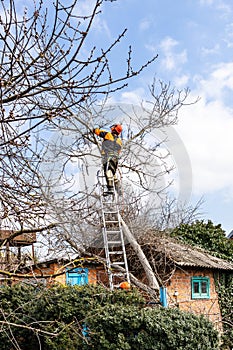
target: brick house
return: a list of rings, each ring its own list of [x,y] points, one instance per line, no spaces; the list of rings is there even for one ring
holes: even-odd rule
[[[37,262],[26,265],[20,268],[14,278],[12,283],[17,283],[23,280],[24,283],[33,284],[41,283],[46,286],[58,283],[62,285],[79,285],[92,284],[94,285],[98,283],[107,284],[107,276],[104,262],[99,259],[78,255],[77,254],[64,252],[63,254],[51,254]]]
[[[43,283],[41,284],[48,285],[58,283],[64,285],[69,284],[73,285],[76,284],[80,285],[87,284],[96,284],[97,281],[106,284],[108,280],[106,273],[105,264],[100,262],[99,258],[97,262],[94,258],[83,257],[73,253],[64,251],[61,253],[51,254],[40,260],[35,263],[34,244],[37,240],[36,237],[36,233],[28,233],[20,234],[16,231],[10,230],[6,230],[0,229],[0,242],[1,246],[0,251],[0,284],[14,284],[23,281],[30,284]],[[26,247],[29,247],[30,255],[21,254],[21,249]],[[12,273],[12,276],[2,273],[4,271]]]
[[[233,274],[233,264],[213,256],[207,253],[203,250],[179,243],[177,241],[166,236],[155,236],[146,235],[140,243],[155,273],[161,287],[160,298],[163,305],[169,307],[177,307],[182,310],[205,315],[215,324],[217,328],[221,329],[221,315],[216,287],[217,280],[221,274]],[[108,286],[108,278],[104,262],[101,258],[97,259],[88,257],[77,256],[77,254],[68,254],[66,253],[60,256],[54,255],[20,270],[20,273],[25,275],[24,279],[27,283],[40,282],[46,285],[55,283],[76,285],[93,284],[103,284]],[[131,247],[127,245],[127,253],[129,265],[129,270],[143,283],[147,284],[147,280],[141,265]],[[23,279],[21,278],[15,278],[14,284]]]
[[[152,267],[156,273],[159,282],[165,292],[164,298],[166,306],[171,307],[177,307],[182,310],[204,315],[208,317],[212,322],[216,324],[216,327],[221,329],[221,316],[216,285],[221,274],[233,274],[233,264],[220,258],[215,257],[201,249],[194,248],[188,245],[182,244],[172,238],[165,236],[158,237],[158,236],[143,238],[143,243],[141,242],[144,252],[150,261]],[[137,277],[146,283],[146,278],[143,271],[137,263],[135,265],[135,258],[130,248],[132,257],[129,252],[130,269]]]

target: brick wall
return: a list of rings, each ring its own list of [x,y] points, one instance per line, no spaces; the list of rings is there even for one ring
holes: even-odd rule
[[[66,283],[66,275],[63,267],[62,269],[57,263],[54,271],[55,275],[57,272],[58,274],[63,271],[62,270],[63,268],[64,273],[60,275],[55,277],[55,281],[61,284],[65,285]],[[97,280],[97,277],[96,268],[92,267],[88,267],[88,284],[96,284]]]
[[[66,277],[65,268],[64,266],[57,263],[52,263],[48,264],[41,264],[39,268],[37,267],[36,267],[32,270],[34,271],[26,274],[30,276],[35,276],[35,280],[39,282],[44,283],[44,285],[49,285],[55,283],[53,282],[59,283],[63,285],[66,285]],[[91,284],[96,284],[97,282],[97,272],[95,267],[92,267],[88,266],[88,283]],[[33,279],[28,279],[25,275],[24,281],[29,280],[26,282],[30,281],[33,282]],[[22,279],[14,279],[14,284],[19,282]],[[43,278],[44,275],[49,276],[47,275],[51,275],[51,277],[45,278]]]
[[[171,278],[169,286],[167,286],[167,291],[168,303],[169,307],[179,307],[179,309],[197,314],[202,314],[208,317],[215,325],[220,331],[222,327],[221,322],[221,314],[218,300],[218,296],[216,292],[214,280],[213,271],[208,269],[186,269],[182,270],[177,268],[176,270],[172,278]],[[191,294],[191,279],[193,276],[202,277],[209,277],[210,281],[210,299],[192,299]]]

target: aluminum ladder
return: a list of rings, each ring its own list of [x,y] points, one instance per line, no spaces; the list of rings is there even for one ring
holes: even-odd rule
[[[109,195],[105,195],[107,188],[103,171],[99,171],[97,174],[101,206],[102,226],[103,239],[105,252],[106,263],[110,289],[118,288],[120,283],[124,281],[130,282],[128,266],[125,246],[124,239],[121,222],[120,211],[119,199],[120,197],[117,192],[115,186],[113,188],[113,194]],[[116,266],[119,266],[123,268],[123,270],[119,271]]]

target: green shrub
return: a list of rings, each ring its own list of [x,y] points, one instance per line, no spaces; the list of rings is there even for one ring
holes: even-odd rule
[[[99,286],[69,287],[35,288],[31,286],[17,285],[13,287],[0,287],[1,317],[0,340],[1,350],[12,350],[16,348],[23,350],[82,350],[91,349],[122,350],[132,349],[149,350],[158,349],[177,350],[194,349],[213,350],[218,349],[218,340],[217,333],[210,322],[203,317],[198,317],[191,314],[181,312],[177,309],[151,308],[145,308],[145,302],[139,293],[135,290],[128,292],[118,290],[111,292]]]
[[[204,249],[208,251],[213,255],[233,262],[233,240],[228,239],[225,234],[225,231],[222,229],[220,224],[214,225],[210,219],[206,222],[198,220],[190,224],[181,224],[171,232],[171,236],[176,237],[183,242],[196,246],[202,247]]]
[[[136,349],[145,350],[191,350],[195,349],[206,350],[218,350],[218,336],[211,323],[205,317],[198,317],[192,314],[182,312],[177,309],[153,308],[145,308],[139,310],[135,307],[128,306],[121,309],[118,305],[107,305],[104,307],[99,308],[95,318],[91,318],[86,320],[89,327],[92,330],[89,335],[89,340],[95,350],[101,350]],[[89,349],[87,345],[84,349]]]
[[[233,345],[233,275],[222,274],[220,280],[219,277],[216,280],[217,291],[218,291],[220,307],[222,316],[223,328],[224,331],[222,337],[222,349],[229,349],[231,350]]]

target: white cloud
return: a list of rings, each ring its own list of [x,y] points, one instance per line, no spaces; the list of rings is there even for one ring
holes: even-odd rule
[[[94,0],[82,0],[78,2],[77,11],[80,16],[90,16],[93,10],[96,3],[96,1]]]
[[[193,188],[193,194],[199,196],[211,194],[221,191],[228,200],[233,199],[233,164],[232,160],[233,148],[233,106],[226,105],[225,96],[227,90],[232,96],[233,92],[233,63],[221,63],[214,67],[207,78],[199,75],[194,77],[194,82],[197,88],[193,90],[189,100],[194,101],[199,95],[201,99],[198,103],[182,108],[179,114],[179,122],[175,129],[183,142],[179,151],[179,141],[177,137],[177,144],[173,143],[170,149],[171,153],[176,150],[175,162],[177,159],[177,154],[180,155],[178,167],[177,182],[174,186],[179,187],[179,182],[182,181],[182,186],[185,187]],[[145,97],[145,91],[142,88],[122,93],[121,98],[121,102],[126,103],[139,104]],[[189,158],[191,162],[192,174],[188,179],[181,179],[182,174],[187,166],[187,158],[182,160],[182,154],[185,154],[184,147],[187,152]],[[191,78],[187,75],[177,75],[176,87],[184,85]],[[170,175],[173,179],[174,172]]]
[[[190,79],[190,76],[185,74],[184,74],[180,76],[177,76],[174,80],[174,84],[176,88],[180,88],[187,87],[189,79]]]
[[[143,88],[139,88],[132,91],[124,92],[123,92],[121,96],[120,102],[122,103],[133,104],[140,105],[141,101],[144,99],[145,95],[145,90]]]
[[[218,12],[220,17],[227,17],[231,15],[232,13],[231,3],[230,5],[224,0],[200,0],[199,2],[201,6],[207,6],[214,7]]]
[[[160,47],[164,56],[161,61],[161,66],[166,70],[177,70],[177,67],[181,67],[183,64],[187,62],[187,54],[186,50],[181,51],[180,53],[176,53],[174,49],[178,44],[178,42],[170,37],[166,37],[160,44]]]
[[[139,27],[140,31],[144,31],[149,29],[151,25],[151,20],[147,18],[143,18],[145,19],[142,19],[139,25]]]
[[[226,33],[226,37],[224,38],[224,42],[226,42],[228,48],[232,48],[233,46],[233,24],[231,21],[230,23],[226,25],[226,30],[225,28]]]
[[[214,0],[200,0],[200,2],[199,0],[200,4],[205,6],[208,5],[208,6],[213,4],[214,2]]]
[[[213,47],[203,47],[201,48],[201,52],[203,56],[211,55],[215,55],[219,53],[220,51],[220,46],[219,44],[215,44]]]
[[[96,0],[79,0],[76,6],[76,15],[79,16],[85,17],[86,16],[90,16],[93,12],[96,5]],[[96,15],[92,24],[92,30],[95,30],[93,31],[99,33],[103,33],[108,36],[107,37],[111,39],[111,32],[107,23],[107,19],[105,20],[101,14],[102,13],[98,13],[98,9],[99,11],[100,9],[99,7],[97,10],[98,16]],[[100,8],[103,13],[104,12],[104,8]],[[107,18],[106,15],[105,18]]]
[[[201,94],[204,98],[195,105],[181,110],[180,117],[180,121],[177,130],[183,140],[190,158],[193,172],[193,190],[194,194],[201,195],[221,190],[229,190],[233,192],[233,162],[231,161],[233,152],[233,140],[232,136],[233,124],[232,110],[228,108],[220,101],[216,99],[208,102],[205,98],[205,90],[202,90]]]
[[[221,63],[215,66],[213,71],[210,75],[208,79],[198,78],[197,77],[196,83],[198,83],[201,91],[207,98],[214,99],[222,100],[227,92],[230,90],[233,90],[233,64],[232,62],[230,63]]]
[[[154,54],[158,52],[158,46],[156,45],[149,44],[145,44],[145,47],[146,49]]]
[[[160,46],[162,50],[166,53],[167,52],[171,52],[171,51],[174,47],[178,45],[178,42],[172,38],[170,37],[166,37],[163,41],[162,39]]]
[[[226,18],[232,15],[232,5],[227,4],[226,1],[220,0],[216,2],[218,3],[217,4],[216,8],[218,12],[219,11],[220,12],[220,16],[224,18]]]

